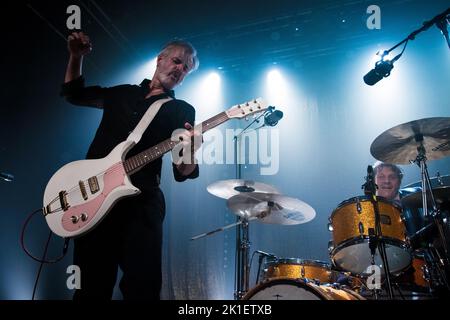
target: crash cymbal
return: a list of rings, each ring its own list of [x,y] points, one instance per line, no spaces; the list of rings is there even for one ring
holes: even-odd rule
[[[250,180],[234,179],[229,180],[223,180],[213,183],[207,187],[208,192],[216,196],[224,199],[228,199],[236,195],[244,193],[252,193],[256,192],[263,193],[270,193],[279,194],[278,190],[274,187],[270,185]]]
[[[306,203],[297,199],[284,196],[279,194],[267,193],[241,193],[243,194],[236,195],[227,200],[227,206],[232,212],[241,217],[249,219],[254,217],[258,218],[261,222],[272,224],[289,225],[302,224],[310,221],[314,218],[316,214],[314,209]]]
[[[377,137],[372,144],[370,150],[371,154],[377,159],[384,162],[394,164],[409,164],[411,160],[415,160],[418,154],[417,146],[419,148],[421,139],[425,149],[427,160],[433,160],[442,158],[450,155],[450,117],[437,117],[435,118],[427,118],[413,121],[399,125],[388,130]]]

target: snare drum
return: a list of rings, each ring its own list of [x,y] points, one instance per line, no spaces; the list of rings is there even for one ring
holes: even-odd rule
[[[369,229],[375,230],[375,212],[373,204],[369,196],[361,196],[352,198],[341,203],[333,212],[330,217],[330,229],[333,235],[333,240],[329,249],[332,262],[337,268],[361,275],[368,275],[365,270],[372,264],[371,252],[369,246]],[[402,220],[402,210],[400,206],[383,198],[378,197],[378,202],[380,217],[382,236],[385,244],[390,272],[397,275],[411,264],[411,255],[407,242],[405,225]],[[384,274],[384,270],[379,252],[377,247],[375,254],[375,261],[376,265],[380,266],[382,275]]]
[[[362,296],[351,290],[337,286],[318,284],[300,279],[280,278],[263,282],[248,292],[243,298],[243,300],[366,300]]]
[[[287,258],[283,259],[268,259],[264,268],[263,281],[281,278],[298,279],[308,279],[313,281],[317,281],[321,283],[331,283],[335,282],[334,276],[337,274],[331,270],[331,265],[322,261],[291,258]]]

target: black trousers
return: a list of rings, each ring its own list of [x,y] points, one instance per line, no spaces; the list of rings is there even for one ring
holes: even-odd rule
[[[162,278],[161,268],[162,236],[162,227],[165,214],[165,200],[162,192],[159,188],[155,188],[150,191],[133,197],[123,199],[118,202],[98,226],[88,233],[74,240],[74,264],[80,266],[81,276],[81,288],[76,290],[73,300],[110,300],[113,294],[113,290],[117,279],[118,267],[124,272],[119,286],[125,300],[159,300]]]

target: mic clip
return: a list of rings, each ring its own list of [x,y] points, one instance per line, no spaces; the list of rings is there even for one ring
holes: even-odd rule
[[[383,77],[388,77],[394,66],[393,63],[394,62],[390,60],[386,60],[382,59],[382,60],[376,62],[375,67],[375,72],[379,75]]]
[[[362,185],[362,189],[364,189],[364,194],[370,196],[372,196],[376,194],[377,186],[375,182],[374,171],[373,173],[373,168],[372,166],[368,166],[367,171],[367,175],[365,178],[366,182]]]

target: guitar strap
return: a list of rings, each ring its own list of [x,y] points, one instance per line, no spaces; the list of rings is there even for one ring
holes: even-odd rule
[[[143,134],[160,109],[162,105],[166,102],[167,102],[173,99],[171,98],[164,98],[166,99],[161,99],[156,101],[152,104],[150,106],[138,124],[135,128],[129,135],[127,139],[127,141],[134,141],[136,145],[140,140]]]

